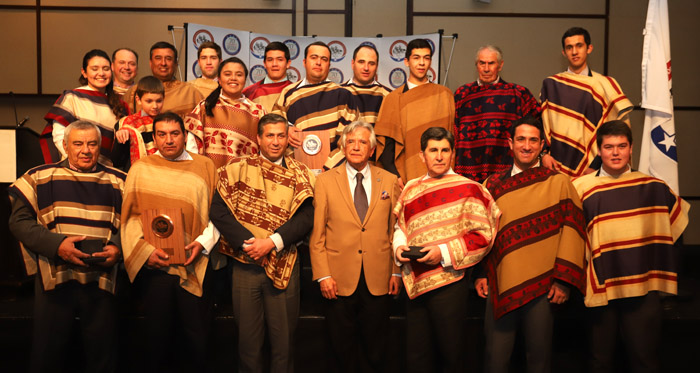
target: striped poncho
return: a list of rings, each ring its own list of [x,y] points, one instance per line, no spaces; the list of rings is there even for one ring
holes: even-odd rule
[[[446,244],[452,266],[430,265],[412,261],[401,266],[403,281],[409,298],[413,299],[425,293],[458,281],[465,275],[465,269],[478,263],[490,250],[495,238],[500,212],[489,192],[480,184],[455,174],[451,174],[436,178],[429,177],[411,180],[405,187],[394,209],[399,227],[406,237],[408,246],[419,246],[423,247]]]
[[[456,91],[454,96],[456,111],[455,116],[456,134],[455,155],[455,172],[475,181],[482,182],[491,174],[504,171],[510,168],[513,162],[512,153],[509,146],[509,130],[513,121],[528,115],[539,117],[541,109],[537,101],[525,87],[499,79],[498,83],[480,85],[476,82],[465,84]]]
[[[253,103],[245,97],[237,99],[230,99],[222,94],[212,110],[213,116],[207,115],[205,108],[205,101],[200,102],[191,113],[185,117],[185,128],[195,136],[199,155],[205,155],[214,161],[217,168],[224,166],[237,157],[257,154],[258,150],[257,137],[258,120],[266,113],[261,105]]]
[[[111,152],[114,141],[114,126],[118,119],[113,112],[106,95],[87,86],[64,91],[46,115],[47,124],[40,136],[40,143],[45,162],[50,163],[58,162],[63,158],[62,153],[63,149],[58,149],[53,140],[53,133],[55,125],[65,127],[77,120],[86,120],[98,126],[101,134],[101,145],[99,161],[104,164],[111,165]],[[125,103],[125,113],[128,110]]]
[[[291,84],[291,81],[287,80],[279,82],[264,84],[265,78],[247,87],[243,91],[243,95],[255,103],[262,105],[266,112],[272,112],[274,104],[275,104],[284,88]]]
[[[551,155],[559,165],[561,172],[571,176],[581,176],[587,167],[598,168],[597,162],[592,164],[599,152],[595,144],[597,128],[603,123],[616,119],[628,121],[627,115],[634,108],[631,102],[624,94],[615,79],[591,71],[592,76],[583,76],[566,72],[549,77],[544,80],[540,96],[542,108],[542,119]]]
[[[526,304],[538,297],[547,294],[552,284],[556,280],[570,284],[584,292],[584,261],[585,239],[583,215],[579,198],[567,176],[543,167],[534,167],[511,177],[511,170],[493,175],[486,180],[485,184],[502,212],[497,236],[492,250],[485,262],[495,319]]]
[[[86,239],[100,239],[106,244],[116,239],[121,225],[122,192],[126,174],[116,169],[104,166],[98,163],[94,171],[84,173],[68,169],[68,160],[59,163],[43,165],[31,169],[9,187],[10,195],[20,199],[29,208],[39,224],[47,228],[50,232],[67,236],[86,236]],[[80,267],[63,261],[60,257],[50,258],[35,254],[32,247],[21,245],[26,269],[29,276],[40,272],[44,290],[53,290],[57,285],[73,280],[82,284],[97,282],[100,289],[114,293],[116,283],[117,267],[107,268],[99,266]]]
[[[141,215],[144,210],[164,208],[180,208],[183,214],[185,243],[188,244],[202,234],[209,221],[209,209],[214,192],[216,172],[213,162],[208,158],[195,154],[190,154],[193,160],[170,161],[155,153],[138,161],[131,167],[125,184],[123,209],[124,227],[121,234],[125,268],[132,282],[156,248],[144,239]],[[202,286],[208,262],[210,258],[201,254],[193,263],[187,266],[173,265],[160,269],[171,275],[180,276],[180,287],[197,296],[201,296],[203,292]]]
[[[373,125],[376,123],[380,108],[384,99],[384,98],[392,91],[383,85],[376,82],[366,86],[362,86],[350,81],[342,85],[342,86],[356,96],[359,114],[362,119],[366,122]]]
[[[670,188],[662,181],[639,172],[628,172],[617,178],[598,176],[593,173],[573,180],[574,185],[581,196],[584,212],[588,237],[587,257],[588,261],[585,302],[588,307],[605,306],[611,300],[630,297],[644,296],[651,291],[660,291],[672,294],[677,294],[677,273],[680,265],[679,250],[674,244],[688,224],[689,204],[674,194]]]

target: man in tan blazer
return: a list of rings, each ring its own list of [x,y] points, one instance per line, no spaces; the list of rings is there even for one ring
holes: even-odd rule
[[[389,334],[389,315],[391,296],[399,293],[401,285],[400,273],[392,258],[391,237],[394,229],[395,217],[392,210],[400,193],[396,181],[396,175],[370,165],[368,161],[376,146],[376,140],[372,125],[358,120],[345,127],[339,142],[346,159],[345,163],[320,175],[316,181],[314,203],[315,209],[313,229],[310,242],[310,253],[314,280],[319,282],[322,294],[327,299],[326,316],[332,349],[337,360],[333,370],[352,372],[363,371],[385,371],[383,364]]]

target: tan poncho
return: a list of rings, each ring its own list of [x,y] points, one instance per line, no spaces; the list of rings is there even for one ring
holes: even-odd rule
[[[381,156],[386,144],[386,138],[391,138],[395,140],[395,164],[403,182],[426,175],[427,170],[419,156],[420,150],[420,137],[425,130],[431,127],[442,127],[454,133],[455,108],[453,93],[442,85],[427,83],[404,92],[404,86],[399,87],[384,98],[375,126],[375,130],[377,137],[377,160]]]
[[[143,210],[162,208],[180,208],[183,213],[185,229],[185,243],[188,244],[202,234],[209,221],[209,210],[215,187],[215,168],[211,159],[191,153],[193,160],[170,161],[156,154],[141,159],[131,167],[126,182],[122,212],[124,219],[124,227],[122,231],[122,245],[125,267],[132,283],[137,275],[155,249],[156,248],[144,240],[141,214]],[[201,254],[193,263],[187,266],[173,265],[162,269],[169,274],[180,277],[180,285],[189,292],[197,296],[202,296],[202,286],[209,257]]]

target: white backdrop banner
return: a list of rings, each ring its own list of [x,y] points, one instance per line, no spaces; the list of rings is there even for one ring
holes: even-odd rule
[[[263,79],[266,75],[263,63],[264,50],[268,43],[275,41],[283,42],[290,50],[291,66],[287,73],[289,81],[295,82],[304,78],[305,72],[303,64],[304,50],[311,42],[322,41],[328,45],[331,51],[331,66],[328,79],[339,84],[348,81],[352,76],[351,62],[353,51],[361,44],[373,45],[379,52],[379,63],[377,79],[380,83],[392,89],[397,88],[406,82],[408,71],[403,61],[405,55],[407,43],[415,38],[424,38],[432,45],[435,52],[428,74],[431,81],[439,82],[440,33],[436,33],[419,35],[369,38],[288,36],[280,35],[262,34],[197,24],[189,23],[186,26],[186,37],[187,43],[185,64],[187,68],[186,81],[194,80],[202,75],[197,60],[197,51],[200,44],[206,41],[213,41],[222,46],[222,59],[234,56],[245,62],[249,70],[248,85]]]

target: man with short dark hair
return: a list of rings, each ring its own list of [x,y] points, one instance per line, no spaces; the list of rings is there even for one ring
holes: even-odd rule
[[[221,47],[213,41],[207,41],[200,44],[197,52],[198,64],[203,75],[190,83],[198,89],[204,98],[208,97],[219,85],[218,78],[218,69],[219,65],[222,60],[222,54]]]
[[[568,300],[571,287],[584,291],[584,251],[585,235],[580,200],[568,177],[541,165],[540,153],[545,143],[541,120],[528,116],[514,122],[510,130],[509,144],[514,155],[512,169],[492,175],[484,182],[502,213],[499,228],[492,250],[475,272],[475,286],[479,296],[486,298],[485,325],[486,344],[485,372],[508,372],[517,329],[522,329],[525,342],[528,372],[549,372],[551,368],[553,317],[551,304],[560,304]]]
[[[565,32],[562,38],[562,54],[568,61],[568,71],[548,77],[544,80],[540,95],[543,122],[549,153],[542,156],[543,165],[560,171],[571,176],[579,176],[592,172],[601,166],[595,141],[596,128],[605,122],[618,119],[629,123],[628,115],[634,107],[631,102],[624,94],[621,88],[614,78],[593,72],[587,64],[587,59],[594,49],[588,31],[579,27],[573,27]]]
[[[424,176],[426,171],[425,163],[421,161],[421,151],[419,141],[420,135],[428,128],[438,126],[454,132],[455,107],[453,94],[447,87],[430,82],[428,76],[434,51],[426,39],[414,39],[408,43],[404,63],[409,69],[409,76],[407,82],[386,96],[382,104],[375,127],[378,141],[377,158],[382,167],[398,176],[401,185],[414,178]]]
[[[185,151],[186,135],[182,118],[173,112],[163,112],[153,119],[154,142],[158,151],[135,162],[129,170],[124,193],[122,238],[125,268],[131,281],[140,292],[146,324],[146,371],[172,371],[177,367],[187,371],[207,371],[208,341],[213,309],[212,284],[207,274],[210,269],[219,269],[224,259],[211,251],[218,240],[219,234],[209,220],[209,208],[215,188],[215,166],[211,159]],[[158,247],[147,239],[146,230],[153,229],[150,223],[142,221],[143,214],[161,213],[164,208],[180,210],[186,257],[184,264],[173,264],[165,247]],[[177,218],[165,216],[175,224]]]
[[[459,174],[478,182],[483,182],[490,174],[503,171],[511,167],[513,160],[508,143],[509,129],[513,121],[528,115],[539,116],[541,109],[537,101],[526,87],[505,81],[500,75],[504,63],[501,49],[491,44],[479,48],[476,53],[475,63],[478,74],[478,79],[459,88],[454,95],[456,111],[455,123],[457,135],[455,171]]]
[[[175,78],[175,70],[178,62],[176,49],[172,44],[162,41],[154,44],[150,50],[149,64],[153,75],[163,83],[165,90],[165,97],[162,109],[163,112],[170,111],[174,112],[184,119],[186,114],[190,113],[199,102],[204,99],[203,95],[190,83],[180,81]],[[131,113],[140,112],[141,108],[139,104],[135,101],[135,95],[136,87],[132,86],[123,96],[123,100],[128,103]]]
[[[356,120],[358,116],[357,105],[354,95],[337,84],[327,79],[330,68],[331,56],[330,49],[324,42],[318,41],[308,45],[305,49],[304,63],[306,75],[303,80],[285,87],[274,106],[273,112],[284,116],[290,124],[289,145],[298,148],[302,147],[303,136],[301,132],[310,131],[324,131],[328,133],[331,151],[337,147],[338,135],[346,125]],[[319,171],[323,168],[315,165],[311,169]]]
[[[395,220],[392,210],[400,192],[394,174],[370,165],[369,160],[376,146],[376,140],[371,123],[356,121],[345,127],[339,141],[346,163],[320,175],[316,184],[314,226],[309,245],[313,277],[319,284],[322,294],[326,300],[326,319],[337,370],[345,372],[384,372],[388,369],[386,355],[389,343],[389,321],[391,297],[400,291],[400,275],[391,255],[391,234]]]
[[[423,177],[410,180],[406,185],[394,209],[397,219],[393,240],[393,246],[396,263],[401,266],[402,276],[408,298],[406,316],[406,353],[408,360],[407,367],[409,372],[466,372],[465,362],[468,285],[466,269],[478,263],[490,250],[496,234],[500,212],[488,191],[480,184],[454,173],[451,166],[455,140],[451,132],[441,127],[431,127],[422,133],[419,141],[421,149],[420,158],[428,172]]]
[[[392,90],[377,82],[376,75],[379,63],[378,56],[378,52],[374,45],[363,43],[354,50],[351,65],[353,72],[353,77],[341,85],[356,95],[358,103],[358,109],[362,120],[374,126],[383,100]]]
[[[288,126],[285,118],[275,114],[267,114],[261,118],[258,124],[258,134],[259,154],[234,159],[227,165],[219,169],[217,187],[210,215],[212,220],[223,236],[221,251],[233,257],[232,298],[234,315],[238,330],[239,372],[262,372],[264,365],[262,351],[266,326],[271,348],[269,367],[271,372],[293,372],[294,336],[299,314],[300,289],[299,280],[300,264],[298,258],[297,244],[309,233],[313,224],[313,190],[315,178],[312,172],[303,164],[286,155]]]
[[[266,72],[265,78],[247,87],[243,90],[243,94],[250,100],[263,106],[266,112],[271,112],[275,103],[283,89],[292,83],[287,79],[287,70],[290,66],[291,62],[289,49],[283,42],[273,41],[266,46],[264,54],[264,64]]]
[[[113,74],[113,89],[117,94],[122,95],[132,86],[134,85],[135,79],[138,73],[138,54],[133,50],[129,48],[117,48],[112,55],[112,63],[111,67]]]
[[[689,204],[676,195],[663,181],[631,169],[632,133],[627,123],[618,120],[603,123],[597,130],[597,145],[603,166],[596,172],[574,179],[573,183],[582,199],[588,239],[585,304],[591,324],[590,352],[591,350],[591,372],[613,372],[615,368],[615,350],[618,333],[622,335],[631,372],[658,372],[661,340],[662,310],[661,297],[665,294],[677,294],[678,272],[681,260],[679,249],[675,243],[688,224]]]
[[[85,372],[116,372],[117,360],[117,304],[114,296],[118,263],[121,257],[119,229],[121,220],[122,194],[126,174],[116,169],[98,163],[101,138],[99,128],[91,122],[78,120],[66,126],[63,144],[67,158],[58,163],[39,166],[30,170],[9,187],[12,212],[9,221],[9,229],[21,244],[28,275],[36,274],[35,283],[33,325],[33,344],[29,372],[45,372],[63,368],[66,361],[83,360]],[[78,318],[85,356],[68,358],[73,326]],[[89,248],[98,250],[91,254]]]

